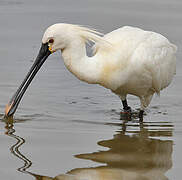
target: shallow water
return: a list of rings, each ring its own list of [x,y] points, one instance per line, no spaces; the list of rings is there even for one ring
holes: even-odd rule
[[[52,179],[57,176],[57,179],[79,179],[83,180],[90,179],[125,179],[129,180],[144,179],[152,180],[157,179],[181,180],[181,166],[182,132],[181,113],[182,100],[181,96],[182,64],[180,60],[182,56],[181,49],[182,40],[181,36],[182,26],[182,2],[178,0],[161,0],[155,1],[133,0],[123,1],[95,0],[79,1],[67,0],[58,1],[38,0],[25,1],[5,0],[0,2],[0,42],[0,111],[1,115],[0,128],[0,179],[11,180],[29,180]],[[131,121],[121,120],[119,114],[121,106],[118,98],[107,90],[96,85],[89,85],[78,80],[65,69],[59,53],[51,55],[38,74],[23,99],[15,115],[15,120],[3,120],[3,113],[6,104],[24,77],[32,63],[38,51],[44,29],[55,22],[63,22],[87,25],[95,28],[105,33],[121,26],[128,25],[137,26],[149,30],[159,32],[167,37],[178,46],[177,63],[177,73],[171,85],[161,93],[161,97],[154,97],[142,124],[135,119]],[[129,104],[135,110],[139,105],[139,99],[129,95]]]

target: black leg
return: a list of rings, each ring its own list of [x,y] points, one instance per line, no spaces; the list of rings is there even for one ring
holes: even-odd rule
[[[132,112],[131,111],[131,107],[128,106],[127,101],[126,99],[122,101],[124,111]]]
[[[120,116],[121,114],[120,119],[123,120],[128,120],[126,121],[131,120],[131,108],[128,106],[126,98],[125,100],[122,100],[123,108],[124,112],[121,111]]]
[[[144,110],[140,110],[139,113],[139,118],[141,122],[143,122],[143,118]]]

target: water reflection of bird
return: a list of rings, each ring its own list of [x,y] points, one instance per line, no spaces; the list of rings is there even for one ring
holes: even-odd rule
[[[44,176],[38,175],[28,171],[28,170],[32,165],[31,159],[30,161],[24,154],[20,152],[19,148],[25,143],[25,139],[15,134],[16,130],[15,132],[14,125],[14,119],[12,118],[6,118],[8,119],[4,119],[6,124],[5,128],[6,130],[5,134],[15,139],[16,141],[16,143],[12,145],[10,149],[11,153],[19,159],[23,161],[24,163],[24,165],[23,166],[18,168],[17,170],[20,172],[28,174],[36,178],[36,180],[51,180],[52,178]]]
[[[12,118],[8,118],[6,122],[6,124],[5,128],[7,129],[6,134],[11,137],[15,139],[16,139],[16,143],[15,144],[11,146],[10,150],[12,154],[14,154],[17,158],[21,159],[24,163],[24,165],[22,167],[18,168],[18,171],[26,173],[29,173],[25,170],[28,169],[32,164],[32,162],[27,158],[19,151],[19,147],[21,147],[25,142],[24,138],[23,138],[19,136],[14,134],[15,132],[14,126],[13,124],[13,120]]]
[[[28,158],[19,151],[20,146],[26,141],[22,137],[15,135],[15,131],[12,123],[8,122],[6,126],[7,131],[6,134],[16,139],[16,142],[10,149],[13,154],[20,159],[23,160],[24,164],[21,168],[17,168],[21,172],[26,173],[32,176],[37,180],[104,180],[125,180],[123,179],[132,180],[167,180],[165,174],[172,166],[172,150],[173,142],[168,138],[172,136],[173,125],[168,122],[158,123],[141,123],[138,125],[129,124],[126,120],[122,125],[122,129],[114,135],[113,139],[99,141],[98,143],[100,146],[107,147],[107,150],[84,154],[75,155],[77,157],[86,160],[90,160],[104,164],[97,167],[83,168],[77,168],[71,170],[65,174],[61,174],[53,178],[48,176],[40,175],[28,171],[32,163]],[[161,141],[158,137],[164,138]],[[164,140],[166,136],[167,140]]]
[[[177,47],[172,44],[163,36],[157,33],[143,30],[138,28],[126,26],[115,30],[101,37],[95,30],[76,25],[59,23],[51,26],[45,31],[42,41],[42,45],[36,60],[26,77],[17,91],[10,101],[6,108],[6,115],[8,116],[13,115],[23,95],[33,78],[49,55],[57,50],[61,50],[64,63],[69,71],[73,73],[77,78],[91,84],[99,84],[109,89],[114,93],[119,96],[122,101],[124,111],[129,111],[132,109],[128,106],[126,98],[127,94],[131,94],[139,97],[141,104],[139,116],[142,119],[144,110],[149,104],[154,93],[160,93],[161,90],[170,84],[175,73],[176,63],[176,59],[175,55]],[[87,56],[85,45],[88,41],[94,42],[93,53],[92,57]]]
[[[161,140],[152,137],[168,137],[172,136],[172,130],[173,126],[169,124],[163,124],[159,125],[151,124],[140,124],[140,130],[136,131],[126,131],[127,124],[123,123],[122,125],[122,129],[119,134],[114,135],[114,138],[110,140],[104,140],[97,143],[100,145],[109,148],[109,150],[96,152],[93,153],[76,155],[77,158],[86,159],[105,164],[105,165],[93,168],[80,168],[72,170],[68,173],[69,177],[71,174],[73,180],[91,179],[106,180],[114,179],[121,180],[127,179],[128,180],[167,180],[168,178],[164,175],[172,166],[172,148],[173,142],[170,140]],[[57,180],[66,180],[70,178],[67,178],[67,175],[61,175],[57,176]]]

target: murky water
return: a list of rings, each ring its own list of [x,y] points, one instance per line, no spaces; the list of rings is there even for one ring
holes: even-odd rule
[[[163,91],[160,98],[155,97],[147,110],[147,114],[144,118],[144,122],[120,120],[120,100],[109,91],[96,85],[89,85],[78,80],[65,69],[59,53],[52,54],[46,62],[27,92],[18,109],[14,120],[0,121],[0,179],[7,180],[39,180],[43,179],[72,180],[102,179],[107,180],[116,179],[139,180],[156,180],[160,179],[181,180],[181,173],[182,125],[181,121],[182,113],[181,109],[182,105],[181,87],[182,73],[181,69],[182,45],[182,2],[178,0],[161,0],[155,1],[133,0],[116,0],[112,1],[106,0],[77,0],[45,1],[35,0],[28,1],[18,0],[0,0],[0,7],[0,81],[0,111],[2,120],[5,105],[24,77],[39,49],[43,32],[48,26],[57,22],[64,22],[91,26],[105,33],[121,26],[128,25],[137,26],[149,30],[159,32],[167,37],[178,46],[177,63],[177,74],[170,87]],[[129,95],[129,104],[135,109],[140,105],[137,98]]]

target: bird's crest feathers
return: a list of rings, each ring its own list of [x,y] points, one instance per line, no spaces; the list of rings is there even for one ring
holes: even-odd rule
[[[112,44],[106,40],[105,40],[103,36],[104,36],[104,34],[97,31],[95,29],[89,28],[82,26],[78,25],[74,25],[75,27],[78,31],[79,35],[83,40],[84,42],[89,44],[91,42],[95,44],[93,49],[94,51],[94,53],[101,47],[105,49],[106,48],[111,48],[112,46]]]

